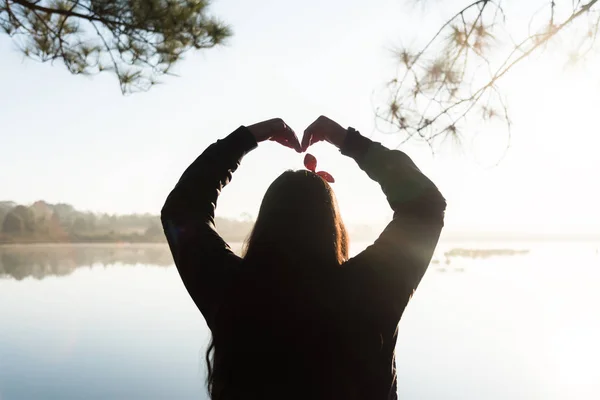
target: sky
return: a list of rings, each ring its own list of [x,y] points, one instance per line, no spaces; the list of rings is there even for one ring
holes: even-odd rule
[[[391,48],[428,39],[460,1],[444,2],[444,6],[415,7],[402,0],[346,0],[287,2],[271,0],[215,0],[211,10],[231,25],[235,33],[226,46],[188,55],[176,69],[179,77],[170,77],[148,92],[123,96],[114,75],[102,74],[92,77],[71,76],[61,64],[43,64],[24,58],[9,37],[0,34],[0,199],[26,204],[42,199],[51,202],[67,202],[79,209],[109,213],[160,212],[163,202],[185,168],[210,144],[241,126],[281,116],[298,134],[321,114],[394,148],[403,138],[384,134],[375,129],[375,98],[395,71]],[[451,145],[438,148],[434,155],[422,144],[408,143],[401,147],[437,185],[447,200],[446,231],[593,233],[600,231],[600,185],[595,173],[600,172],[598,114],[600,102],[600,76],[597,61],[565,70],[560,54],[549,53],[529,59],[500,83],[512,111],[513,129],[510,150],[499,165],[494,166],[507,141],[504,133],[488,131],[475,120],[468,128],[476,139],[459,148]],[[218,201],[217,216],[237,217],[246,212],[255,217],[266,187],[284,170],[302,168],[302,156],[273,143],[263,143],[245,159]],[[318,144],[309,151],[319,159],[319,166],[337,178],[334,187],[346,222],[384,224],[392,215],[379,188],[351,161],[327,144]]]

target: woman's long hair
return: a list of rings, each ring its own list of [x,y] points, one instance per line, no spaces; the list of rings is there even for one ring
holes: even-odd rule
[[[271,184],[264,197],[253,229],[246,241],[243,252],[244,268],[258,271],[268,269],[293,278],[296,272],[309,269],[330,268],[340,265],[348,259],[349,247],[348,235],[340,215],[335,195],[330,185],[318,175],[306,170],[286,171]],[[212,399],[227,397],[223,392],[229,390],[226,376],[230,376],[229,368],[238,367],[237,362],[225,355],[231,347],[238,343],[229,343],[231,334],[220,334],[218,326],[213,332],[213,337],[206,355],[208,367],[208,388]],[[256,300],[256,296],[270,291],[268,287],[249,296],[241,293],[250,285],[246,283],[238,285],[239,290],[233,290],[226,300],[231,307],[220,307],[221,314],[232,314],[218,316],[231,329],[234,314],[240,312],[239,304],[243,304],[242,296],[251,297],[255,301],[273,301],[263,299]],[[273,278],[273,285],[280,285],[278,278]],[[269,286],[263,280],[261,284]],[[267,276],[274,276],[270,272]]]
[[[309,267],[304,262],[331,263],[340,264],[348,258],[348,238],[339,211],[335,195],[330,185],[318,175],[306,170],[286,171],[275,180],[268,189],[263,199],[257,220],[244,248],[244,259],[252,263],[270,261],[283,262],[287,266],[298,263],[303,267]]]

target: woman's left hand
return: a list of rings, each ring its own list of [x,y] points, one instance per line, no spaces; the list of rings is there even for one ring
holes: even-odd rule
[[[266,140],[270,140],[275,141],[298,152],[301,152],[301,147],[298,139],[294,131],[280,118],[276,118],[264,121],[248,126],[247,127],[254,136],[257,142],[259,143]]]

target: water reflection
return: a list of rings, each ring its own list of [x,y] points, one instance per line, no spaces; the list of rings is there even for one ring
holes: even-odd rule
[[[184,288],[166,245],[52,245],[0,246],[0,296],[0,324],[0,399],[183,399],[206,400],[204,358],[209,332],[200,313]],[[596,307],[600,302],[597,243],[531,245],[527,243],[485,244],[484,249],[530,248],[531,252],[522,256],[474,257],[454,257],[450,265],[444,264],[444,254],[455,248],[467,249],[478,248],[471,243],[441,243],[436,254],[437,263],[425,276],[404,314],[398,330],[397,358],[399,399],[529,400],[599,399],[600,317]],[[352,243],[354,255],[370,243]],[[64,276],[59,279],[47,279],[52,276]]]
[[[528,249],[510,249],[506,248],[498,249],[484,249],[476,248],[478,249],[468,248],[454,248],[449,251],[444,253],[445,258],[458,257],[475,259],[480,258],[484,259],[486,258],[495,257],[525,255],[529,254],[530,250]]]
[[[52,276],[66,276],[74,272],[77,268],[86,267],[102,266],[106,267],[117,264],[126,265],[148,265],[166,267],[173,266],[172,257],[166,244],[49,244],[45,245],[6,245],[0,246],[0,278],[12,278],[18,280],[27,278],[42,279]],[[432,260],[432,265],[441,264],[441,257],[446,265],[450,264],[450,260],[457,258],[475,259],[496,256],[504,256],[527,255],[529,250],[452,248],[440,254]],[[369,244],[360,242],[353,245],[354,254]],[[233,242],[232,247],[234,251],[239,251],[240,245]],[[437,271],[446,270],[438,267]]]
[[[167,245],[159,244],[120,245],[110,244],[105,245],[75,244],[66,244],[62,245],[20,245],[0,246],[0,278],[12,278],[20,280],[30,277],[37,279],[43,279],[50,276],[65,276],[74,272],[77,268],[94,266],[98,265],[107,266],[116,264],[137,265],[141,264],[165,267],[173,265],[173,260]]]

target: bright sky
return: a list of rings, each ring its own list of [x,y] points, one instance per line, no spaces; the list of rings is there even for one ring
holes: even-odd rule
[[[431,6],[425,14],[401,0],[353,0],[285,2],[272,0],[216,0],[212,10],[234,27],[235,34],[228,46],[188,56],[178,69],[179,78],[167,78],[164,84],[146,93],[122,96],[115,78],[108,73],[91,78],[71,76],[62,65],[41,64],[23,58],[7,35],[0,35],[0,199],[29,204],[41,198],[50,202],[69,202],[79,209],[115,213],[144,212],[158,213],[166,196],[188,164],[207,146],[240,125],[280,116],[299,133],[321,113],[393,147],[401,140],[375,132],[373,95],[393,74],[393,59],[388,49],[396,45],[430,37],[447,11]],[[427,148],[412,144],[402,147],[439,187],[448,201],[447,230],[598,232],[600,225],[600,188],[595,172],[600,170],[597,114],[600,109],[600,77],[590,65],[564,72],[561,64],[549,55],[526,62],[502,83],[510,103],[514,125],[511,151],[498,167],[489,168],[498,155],[466,147],[460,151],[447,146],[433,158]],[[286,168],[301,169],[303,156],[268,142],[247,156],[219,201],[218,215],[235,217],[245,212],[255,215],[267,185]],[[352,222],[383,222],[392,215],[379,189],[353,162],[322,143],[311,150],[323,168],[337,178],[334,186],[345,220]],[[475,145],[502,149],[504,136],[482,130]],[[474,120],[473,130],[481,129]]]

